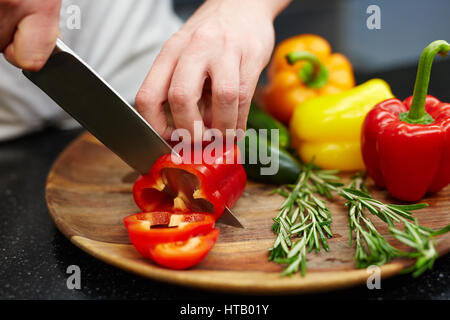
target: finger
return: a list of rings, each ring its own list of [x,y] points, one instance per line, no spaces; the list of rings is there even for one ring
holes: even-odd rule
[[[59,5],[57,5],[35,13],[25,17],[19,22],[11,44],[6,47],[4,54],[6,59],[11,63],[20,68],[33,71],[36,71],[42,68],[53,50],[59,33]]]
[[[236,127],[245,131],[247,122],[248,115],[252,98],[258,82],[259,77],[263,67],[257,63],[255,57],[246,56],[244,55],[241,60],[240,73],[239,97],[238,112],[237,123]]]
[[[135,106],[138,111],[161,136],[166,140],[170,139],[173,128],[168,123],[164,107],[164,103],[169,99],[167,94],[169,87],[172,75],[179,57],[179,52],[182,51],[184,44],[182,41],[174,41],[171,38],[163,47],[161,51],[155,60],[149,72],[139,90],[135,100]]]
[[[12,41],[14,33],[16,29],[16,26],[20,20],[21,17],[17,11],[17,8],[13,8],[15,14],[10,14],[10,8],[6,7],[0,5],[0,52],[4,52],[6,48]]]
[[[168,93],[168,98],[173,119],[177,128],[184,128],[188,130],[195,141],[201,140],[203,132],[203,121],[199,110],[198,103],[202,95],[202,91],[205,80],[207,76],[206,65],[206,58],[203,53],[194,47],[187,49],[185,54],[179,60],[173,74]],[[197,127],[197,131],[194,129],[196,124],[201,126]]]
[[[239,78],[240,56],[231,50],[227,50],[225,54],[211,67],[212,95],[212,127],[217,129],[226,134],[226,129],[230,129],[235,130],[238,116],[239,88]]]

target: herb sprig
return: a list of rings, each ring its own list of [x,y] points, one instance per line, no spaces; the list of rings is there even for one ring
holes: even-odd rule
[[[269,255],[269,260],[286,266],[281,275],[292,275],[300,270],[303,277],[306,273],[306,255],[314,249],[317,253],[322,249],[329,251],[328,239],[333,236],[331,228],[331,212],[325,201],[317,196],[321,196],[331,199],[335,193],[346,200],[349,222],[349,245],[353,246],[353,238],[355,243],[355,258],[357,268],[365,268],[371,265],[382,265],[398,257],[405,257],[415,259],[415,264],[403,272],[411,272],[415,278],[432,267],[438,255],[434,245],[433,237],[450,231],[450,225],[438,230],[434,230],[420,225],[411,212],[429,206],[424,203],[406,205],[386,204],[373,198],[364,183],[364,174],[358,174],[353,177],[349,186],[344,188],[335,170],[322,170],[311,163],[305,165],[295,184],[282,186],[272,191],[286,198],[280,207],[279,214],[273,220],[272,230],[277,235]],[[411,250],[406,252],[392,246],[384,236],[380,234],[369,216],[376,216],[387,224],[389,231],[395,239],[408,246]],[[404,226],[400,229],[397,225]]]
[[[363,268],[373,264],[381,265],[396,257],[406,257],[416,259],[415,264],[409,268],[404,270],[404,272],[411,272],[415,278],[427,270],[431,269],[438,255],[434,245],[433,236],[450,231],[450,225],[436,231],[420,225],[415,217],[413,217],[411,211],[427,207],[426,203],[407,205],[385,204],[375,199],[369,194],[362,175],[356,175],[352,180],[350,187],[342,189],[337,193],[347,200],[346,204],[348,210],[350,229],[350,241],[352,240],[354,232],[356,245],[355,259],[358,267]],[[396,239],[412,249],[414,249],[410,252],[405,252],[391,246],[385,238],[380,234],[370,220],[365,215],[364,210],[379,218],[388,225],[388,230]],[[403,230],[397,227],[395,223],[403,225]]]
[[[286,265],[282,275],[291,275],[300,270],[303,277],[306,273],[306,255],[313,250],[319,252],[323,246],[325,251],[329,251],[327,238],[331,238],[333,234],[331,230],[331,213],[325,202],[314,195],[319,194],[332,198],[331,191],[335,191],[342,185],[339,181],[339,177],[335,176],[336,171],[324,170],[318,170],[312,165],[307,165],[299,176],[297,180],[296,184],[282,187],[273,191],[287,198],[281,206],[278,216],[273,219],[274,223],[272,229],[277,236],[273,246],[270,250],[269,260]]]

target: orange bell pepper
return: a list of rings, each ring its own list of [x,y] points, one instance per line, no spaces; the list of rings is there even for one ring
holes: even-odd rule
[[[351,88],[355,85],[355,81],[352,67],[348,59],[340,53],[331,53],[331,46],[324,38],[311,34],[302,34],[283,41],[277,46],[268,69],[269,84],[263,89],[263,97],[265,109],[279,120],[287,124],[297,106],[308,99],[318,96],[338,93]]]

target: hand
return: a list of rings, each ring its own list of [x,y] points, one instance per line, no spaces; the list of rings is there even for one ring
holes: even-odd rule
[[[39,70],[43,66],[50,55],[55,45],[59,32],[59,17],[61,4],[61,0],[0,0],[0,50],[8,61],[19,68],[35,71]]]
[[[217,128],[223,133],[228,129],[245,129],[250,104],[260,73],[268,62],[274,45],[273,18],[281,8],[280,2],[287,6],[288,0],[208,0],[203,4],[178,32],[166,42],[137,94],[135,104],[137,109],[159,134],[165,139],[169,139],[173,130],[168,124],[163,104],[168,100],[175,127],[188,129],[193,137],[195,121],[203,121],[203,126]],[[199,105],[204,107],[203,116],[199,109]]]

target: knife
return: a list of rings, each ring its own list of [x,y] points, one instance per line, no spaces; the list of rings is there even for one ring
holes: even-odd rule
[[[23,74],[92,134],[130,166],[141,174],[148,173],[154,162],[160,157],[173,151],[167,143],[133,107],[128,103],[104,80],[66,45],[58,38],[55,49],[42,69],[36,72],[22,70]],[[219,221],[232,226],[243,228],[243,226],[230,209],[226,208]]]

